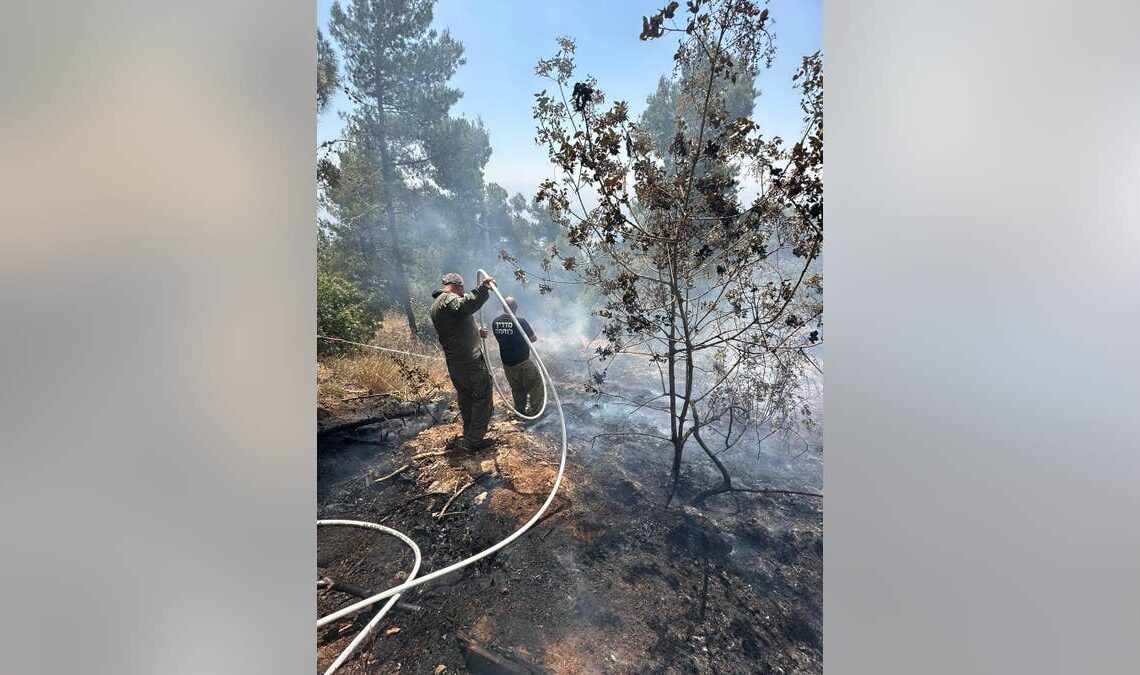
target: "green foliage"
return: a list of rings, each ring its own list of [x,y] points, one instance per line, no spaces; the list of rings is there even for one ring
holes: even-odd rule
[[[434,244],[440,256],[432,261],[437,263],[435,270],[454,269],[471,270],[476,263],[474,252],[488,250],[500,234],[496,230],[499,224],[485,208],[486,192],[484,181],[484,169],[491,155],[489,137],[481,121],[472,122],[461,117],[442,120],[429,134],[425,149],[431,159],[432,179],[437,190],[433,198],[433,213],[438,219],[439,228],[435,231],[420,230],[420,234],[429,251]],[[435,287],[438,274],[431,274],[429,279]]]
[[[368,310],[368,298],[357,286],[350,281],[319,265],[317,276],[317,329],[319,335],[366,343],[373,335],[377,318]],[[325,340],[317,340],[318,355],[339,354],[356,349],[351,346]]]
[[[324,142],[317,166],[319,198],[328,218],[323,227],[327,234],[328,267],[369,294],[377,311],[401,306],[413,332],[419,334],[441,271],[459,270],[470,275],[478,265],[495,273],[495,254],[505,247],[532,263],[559,237],[559,229],[546,212],[519,194],[512,198],[499,186],[485,183],[484,170],[492,152],[487,131],[481,121],[452,117],[449,112],[461,93],[447,84],[463,60],[463,47],[446,32],[431,29],[433,0],[352,0],[332,5],[328,30],[341,51],[340,77],[353,109],[344,115],[343,137]],[[336,67],[331,48],[320,47],[322,51]]]
[[[430,175],[432,165],[424,160],[423,146],[431,135],[440,133],[437,125],[446,123],[448,111],[461,95],[459,91],[446,85],[463,59],[463,47],[445,31],[440,33],[430,28],[434,0],[352,0],[344,10],[337,2],[331,8],[330,32],[343,50],[347,93],[356,106],[350,117],[356,141],[376,155],[381,151],[388,156],[392,169],[399,168],[401,178]]]
[[[344,9],[339,2],[332,5],[329,32],[342,48],[346,94],[356,107],[346,118],[346,128],[338,150],[336,180],[328,182],[325,205],[337,221],[336,232],[348,247],[359,249],[371,268],[367,287],[403,307],[411,330],[415,332],[417,323],[410,275],[416,272],[409,251],[421,246],[408,240],[437,170],[427,148],[440,138],[449,138],[448,111],[461,94],[446,84],[462,61],[463,47],[447,33],[431,29],[433,0],[351,0]],[[459,178],[463,172],[453,171],[447,176]]]
[[[491,156],[491,150],[488,134],[481,121],[472,122],[463,118],[448,118],[442,120],[425,136],[425,151],[430,160],[430,166],[433,170],[432,177],[437,186],[464,201],[473,202],[480,198],[484,185],[484,169]]]
[[[334,93],[340,86],[340,75],[335,53],[331,45],[318,28],[317,35],[317,107],[318,113],[324,112]]]

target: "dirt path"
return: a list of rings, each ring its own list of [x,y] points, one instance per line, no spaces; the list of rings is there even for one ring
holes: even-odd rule
[[[580,440],[618,427],[597,422],[570,405],[575,436],[563,485],[547,516],[514,545],[454,575],[412,590],[401,599],[422,609],[391,612],[361,649],[339,672],[434,673],[442,664],[447,672],[471,672],[456,633],[463,633],[495,652],[551,673],[817,673],[822,671],[822,515],[819,500],[780,495],[720,495],[698,510],[677,504],[662,508],[667,456],[640,437],[606,437],[591,443]],[[528,431],[497,416],[489,435],[498,439],[496,447],[474,455],[413,456],[446,449],[460,427],[456,421],[435,424],[428,416],[355,431],[351,437],[324,440],[318,455],[318,517],[381,521],[410,535],[424,552],[423,572],[438,569],[494,544],[531,517],[547,495],[557,468],[556,417]],[[393,538],[340,528],[319,533],[318,574],[375,592],[398,582],[412,561],[409,551]],[[320,673],[365,624],[369,611],[317,631]],[[335,591],[318,593],[318,611],[322,616],[357,599]],[[373,482],[405,464],[410,468],[379,483]],[[696,487],[681,489],[680,504]],[[448,514],[436,517],[449,499]]]

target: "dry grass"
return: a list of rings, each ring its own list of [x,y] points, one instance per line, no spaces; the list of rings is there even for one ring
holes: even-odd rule
[[[388,311],[384,316],[377,327],[372,343],[380,346],[423,354],[442,357],[442,352],[437,341],[433,339],[427,342],[413,337],[408,329],[408,324],[402,312],[398,311]]]
[[[387,392],[394,393],[405,399],[415,398],[424,388],[424,384],[438,386],[442,384],[441,376],[446,377],[446,370],[440,366],[433,369],[431,363],[406,357],[391,356],[373,353],[333,359],[328,363],[335,380],[347,383],[363,393],[376,394]]]
[[[341,399],[347,397],[347,390],[340,384],[333,381],[327,381],[318,383],[318,398],[327,398],[331,397]]]
[[[331,410],[339,407],[349,398],[385,393],[396,400],[417,400],[425,397],[434,389],[445,389],[450,386],[445,364],[439,361],[370,350],[362,348],[356,353],[344,356],[319,358],[317,366],[318,403],[323,408]],[[390,312],[385,317],[371,342],[378,346],[431,356],[443,356],[437,344],[424,343],[412,337],[401,314]]]

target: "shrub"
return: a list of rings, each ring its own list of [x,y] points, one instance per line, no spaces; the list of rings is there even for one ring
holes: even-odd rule
[[[368,298],[357,286],[347,279],[327,270],[318,269],[317,280],[317,324],[318,334],[358,342],[367,342],[372,336],[375,329],[376,319],[368,309]],[[343,354],[356,349],[349,345],[325,340],[318,340],[318,355],[330,355]]]

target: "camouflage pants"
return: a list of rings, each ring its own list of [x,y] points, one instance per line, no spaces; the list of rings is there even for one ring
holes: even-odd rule
[[[492,415],[492,382],[482,358],[473,361],[458,363],[448,362],[447,366],[450,378],[456,389],[460,413],[463,423],[463,436],[465,441],[469,443],[480,441],[484,438]]]
[[[545,395],[542,377],[538,367],[529,356],[524,362],[511,366],[504,366],[506,377],[510,385],[516,410],[528,416],[533,416],[543,405]]]

